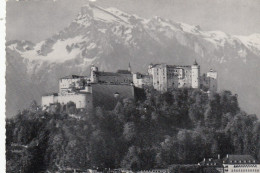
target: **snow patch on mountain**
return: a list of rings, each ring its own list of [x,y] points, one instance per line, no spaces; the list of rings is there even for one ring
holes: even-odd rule
[[[9,46],[10,49],[15,50],[21,54],[21,56],[29,60],[30,61],[38,60],[47,61],[53,63],[61,63],[70,60],[74,59],[77,57],[81,57],[81,52],[83,51],[79,48],[81,47],[72,46],[77,43],[85,41],[87,41],[87,38],[83,38],[83,35],[72,38],[70,38],[63,40],[57,40],[52,47],[52,51],[45,56],[41,55],[42,47],[46,42],[47,41],[43,41],[37,44],[36,45],[33,50],[31,50],[24,52],[21,51],[16,49],[15,45],[13,44]],[[88,50],[96,48],[96,44],[92,43],[87,47]],[[70,49],[72,50],[68,50],[69,47],[74,47]]]
[[[260,34],[251,34],[253,35],[245,36],[233,36],[239,39],[247,48],[254,52],[258,54],[260,54]]]
[[[198,28],[195,26],[189,25],[184,23],[180,23],[180,26],[183,31],[188,33],[195,34],[199,34],[199,28]]]

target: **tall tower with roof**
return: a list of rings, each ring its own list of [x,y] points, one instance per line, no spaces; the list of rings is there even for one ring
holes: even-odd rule
[[[200,67],[197,62],[196,59],[195,61],[191,67],[192,76],[191,77],[191,84],[192,88],[199,88],[200,86]]]

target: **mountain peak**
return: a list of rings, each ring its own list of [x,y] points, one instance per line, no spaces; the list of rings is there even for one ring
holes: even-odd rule
[[[93,5],[92,5],[88,3],[86,4],[83,6],[82,6],[80,11],[78,15],[93,15],[92,11]]]
[[[105,9],[101,7],[97,6],[93,4],[88,3],[81,7],[81,10],[75,20],[77,23],[85,25],[91,20],[93,20],[97,22],[108,23],[118,23],[126,25],[124,24],[129,24],[129,23],[125,17],[131,16],[115,8],[111,8]]]

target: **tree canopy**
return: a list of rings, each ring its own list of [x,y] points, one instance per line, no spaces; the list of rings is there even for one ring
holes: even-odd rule
[[[34,102],[28,110],[21,111],[15,118],[7,119],[6,129],[7,163],[7,172],[26,172],[30,170],[40,171],[44,170],[55,171],[65,168],[85,169],[90,168],[125,168],[135,170],[158,168],[165,168],[172,164],[191,163],[197,163],[205,157],[213,157],[219,154],[223,156],[227,154],[249,154],[260,160],[260,124],[255,115],[248,115],[239,108],[237,96],[228,91],[217,93],[210,97],[202,91],[194,89],[177,89],[162,94],[152,89],[146,89],[146,99],[136,102],[130,99],[119,100],[113,111],[108,111],[98,107],[90,111],[76,111],[73,101],[66,105],[64,109],[57,108],[49,112],[39,109]],[[14,152],[13,143],[25,147],[18,153]],[[81,118],[74,118],[68,115],[72,113]]]

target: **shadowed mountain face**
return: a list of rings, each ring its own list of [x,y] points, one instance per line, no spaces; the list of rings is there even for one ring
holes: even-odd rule
[[[220,31],[204,31],[198,26],[192,26],[182,23],[178,23],[157,17],[150,19],[143,19],[135,15],[128,14],[114,8],[104,9],[100,7],[92,5],[85,5],[81,10],[75,20],[66,28],[50,38],[39,43],[35,44],[25,41],[12,41],[7,44],[7,74],[6,78],[7,84],[7,116],[11,117],[20,109],[26,108],[34,98],[39,104],[42,93],[55,92],[58,90],[58,78],[71,74],[88,75],[91,63],[97,65],[101,70],[108,71],[114,71],[121,68],[126,68],[130,61],[134,71],[146,72],[147,67],[149,63],[158,63],[163,62],[169,64],[190,64],[196,59],[201,66],[202,72],[205,72],[211,68],[217,69],[219,76],[219,89],[229,89],[234,93],[238,94],[241,107],[250,113],[256,113],[260,116],[260,109],[259,105],[260,99],[260,34],[254,34],[247,37],[241,36],[232,36]]]

